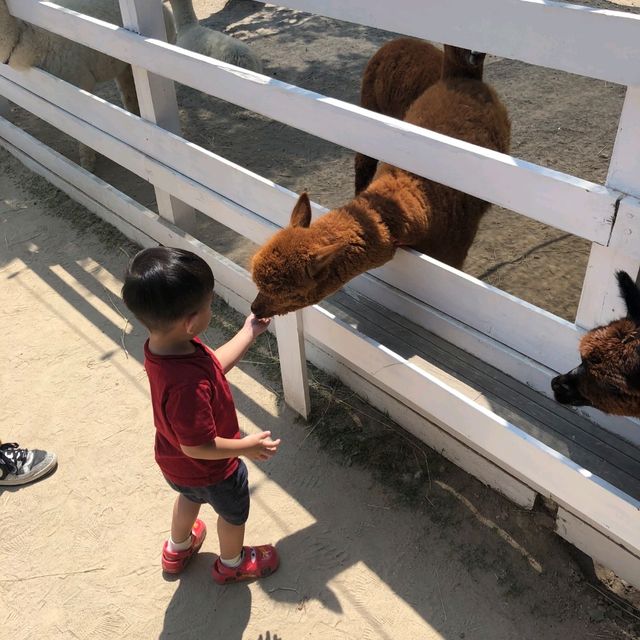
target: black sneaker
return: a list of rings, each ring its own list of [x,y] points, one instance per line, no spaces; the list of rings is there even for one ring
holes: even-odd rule
[[[40,478],[53,471],[57,464],[57,457],[55,453],[34,449],[19,448],[17,443],[0,444],[0,486],[13,486],[25,484]]]

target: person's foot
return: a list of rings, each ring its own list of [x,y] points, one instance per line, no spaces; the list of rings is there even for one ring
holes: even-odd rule
[[[170,551],[168,548],[168,541],[164,542],[162,553],[162,568],[166,573],[175,574],[182,572],[192,557],[201,547],[206,537],[206,524],[201,520],[197,518],[191,532],[192,538],[191,547],[183,551]]]
[[[275,572],[279,565],[279,557],[276,549],[271,545],[263,545],[254,547],[243,546],[242,559],[240,563],[237,567],[229,567],[223,564],[219,558],[217,558],[212,568],[212,576],[214,581],[219,584],[224,584],[257,578],[265,577]]]
[[[29,483],[43,477],[54,470],[57,464],[57,457],[55,453],[34,449],[20,448],[17,443],[5,443],[0,445],[0,486],[15,486]]]

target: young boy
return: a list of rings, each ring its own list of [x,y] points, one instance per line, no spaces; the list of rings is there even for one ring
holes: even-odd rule
[[[281,440],[272,440],[268,431],[241,437],[232,396],[225,375],[243,356],[255,339],[267,329],[270,321],[249,316],[236,336],[213,353],[196,337],[209,326],[215,278],[206,262],[189,251],[163,247],[141,250],[132,260],[127,271],[122,292],[125,304],[148,330],[150,336],[144,346],[145,366],[149,380],[156,432],[155,458],[167,482],[178,494],[174,505],[170,539],[163,544],[162,569],[169,573],[180,573],[201,546],[206,536],[205,523],[197,517],[202,504],[209,503],[218,514],[217,529],[221,553],[212,567],[212,578],[219,584],[266,576],[278,569],[279,559],[272,545],[252,547],[243,546],[245,526],[249,510],[249,496],[246,465],[238,456],[245,456],[254,460],[269,460],[276,452]]]

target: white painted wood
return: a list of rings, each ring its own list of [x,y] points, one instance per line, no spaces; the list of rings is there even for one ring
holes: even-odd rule
[[[128,131],[139,129],[132,123],[137,122],[149,140],[163,140],[160,150],[168,151],[165,162],[170,163],[179,147],[186,147],[187,143],[156,128],[151,136],[145,129],[151,126],[142,123],[130,114],[36,70],[24,74],[0,67],[0,89],[16,102],[146,179],[163,185],[182,200],[213,216],[255,242],[262,242],[274,229],[255,216],[238,214],[240,210],[236,205],[216,199],[216,206],[226,209],[223,217],[212,212],[212,192],[162,163],[147,158],[130,145],[138,140],[129,140]],[[565,370],[575,358],[574,348],[579,332],[574,326],[550,314],[416,252],[399,250],[394,261],[373,272],[380,279],[481,331],[556,371]],[[290,191],[269,189],[264,181],[245,171],[234,180],[231,195],[254,209],[272,211],[281,207],[280,221],[287,218],[295,197]],[[56,103],[72,103],[74,94],[79,97],[83,116],[98,122],[113,135],[106,135],[88,125],[77,117],[44,100],[26,92],[12,82],[6,82],[3,77],[35,90],[40,85],[52,91]],[[191,163],[209,170],[209,177],[217,174],[209,169],[216,164],[224,169],[223,180],[233,172],[231,163],[217,163],[214,154],[199,151],[199,159]],[[278,207],[270,206],[269,192],[273,193]],[[244,196],[240,193],[242,177],[247,185]],[[130,144],[119,142],[115,135],[122,135]],[[189,159],[182,148],[181,162]],[[226,188],[217,181],[214,188]],[[455,290],[461,294],[450,295]]]
[[[451,423],[463,427],[455,434],[464,444],[467,440],[472,447],[475,439],[483,440],[489,458],[506,468],[509,473],[521,477],[534,469],[533,487],[560,501],[572,497],[574,492],[584,498],[578,507],[587,510],[587,516],[595,518],[594,526],[603,527],[615,539],[620,538],[628,548],[627,530],[620,531],[620,523],[610,512],[619,510],[621,518],[637,531],[633,517],[638,508],[613,488],[568,463],[563,457],[536,442],[493,414],[480,408],[479,416],[461,415]],[[431,398],[435,396],[435,418],[439,420],[443,411],[449,413],[451,404],[456,409],[461,404],[477,410],[473,403],[434,380],[417,396],[418,388],[412,382],[416,375],[428,378],[422,371],[405,363],[395,355],[369,340],[358,337],[357,333],[330,319],[329,315],[317,308],[305,310],[304,315],[317,322],[322,331],[310,332],[315,340],[329,344],[343,356],[353,361],[355,369],[361,368],[368,377],[375,378],[377,383],[395,393],[408,391],[410,401],[425,414],[424,404],[431,404]],[[122,219],[129,218],[158,242],[188,248],[202,255],[211,265],[223,291],[236,303],[250,300],[256,291],[245,272],[166,221],[120,194],[114,189],[98,189],[101,180],[77,168],[78,182],[89,184],[98,197],[108,194],[120,209]],[[503,438],[497,437],[496,428],[505,430],[511,439],[517,436],[516,447],[509,446],[512,442],[502,443]],[[506,462],[495,460],[496,454],[508,454]],[[612,493],[602,505],[602,491]],[[67,171],[73,171],[72,163],[64,159]],[[383,372],[389,371],[390,365],[395,368],[391,376]],[[525,460],[525,465],[517,464],[519,459]],[[520,466],[517,471],[511,468],[514,464]],[[451,428],[443,424],[444,428],[451,433]],[[39,143],[35,147],[47,149]],[[544,469],[549,473],[540,473]]]
[[[131,148],[138,146],[169,161],[174,158],[177,166],[187,165],[191,173],[210,185],[275,218],[280,225],[286,222],[296,197],[293,193],[230,163],[120,109],[36,69],[22,75],[6,67],[0,69],[0,73],[35,91],[39,88],[55,102],[54,106],[13,84],[5,85],[17,102],[71,135],[79,138],[144,178],[164,185],[183,200],[259,244],[275,230],[276,226],[184,176],[161,162],[155,162]],[[482,339],[466,325],[471,322],[483,330],[489,321],[493,338],[527,354],[527,350],[520,342],[522,333],[517,325],[529,327],[524,338],[534,335],[544,336],[544,341],[529,344],[531,357],[548,364],[557,371],[574,367],[579,335],[562,320],[558,326],[549,320],[554,317],[533,307],[529,311],[520,301],[428,259],[401,250],[396,260],[410,260],[405,266],[411,277],[389,265],[397,277],[387,279],[395,286],[387,287],[378,280],[372,280],[378,289],[364,288],[364,293],[395,310],[401,304],[405,314],[413,308],[411,319],[532,386],[549,394],[548,381],[553,372],[531,361],[490,338]],[[633,441],[640,435],[637,424],[630,428],[624,420],[597,415],[596,422]],[[114,134],[126,137],[128,145],[86,126],[73,114],[59,111],[58,106],[74,109],[84,117]],[[444,313],[420,305],[397,290],[410,284],[414,285],[411,293],[439,306]],[[464,317],[470,307],[459,304],[465,300],[482,300],[485,291],[489,291],[490,305],[479,304],[470,318]],[[458,286],[463,286],[464,297],[450,295]],[[359,289],[365,280],[359,278],[350,284]],[[466,324],[461,324],[444,314],[463,318]],[[501,309],[500,322],[492,308]],[[326,211],[315,204],[316,212]]]
[[[640,199],[633,196],[625,196],[620,201],[615,223],[609,244],[610,250],[618,251],[629,257],[629,264],[623,266],[633,277],[640,267]],[[639,185],[636,190],[640,191],[640,174],[638,180]]]
[[[441,312],[394,287],[387,285],[370,275],[363,275],[346,287],[356,294],[360,293],[392,310],[443,339],[486,362],[547,397],[552,397],[551,380],[558,372],[532,359],[460,321]],[[635,444],[640,446],[640,420],[616,416],[610,416],[589,408],[578,408],[578,413],[586,416],[593,422]],[[543,353],[552,354],[559,343],[562,347],[568,362],[561,372],[568,371],[579,363],[578,344],[582,331],[577,331],[569,341],[567,350],[564,341],[556,342],[561,336],[551,333],[546,342],[549,346]],[[532,318],[525,321],[528,328],[536,323]],[[457,282],[453,282],[452,290],[457,290]],[[497,331],[496,338],[502,333]]]
[[[304,310],[305,331],[308,338],[327,344],[352,364],[353,368],[367,379],[403,401],[408,406],[436,423],[453,436],[538,492],[552,499],[634,553],[640,553],[640,503],[493,413],[402,358],[382,345],[362,335],[324,310],[314,307]]]
[[[284,6],[363,25],[465,47],[535,64],[623,84],[640,84],[640,71],[634,63],[640,56],[640,16],[624,12],[600,10],[548,0],[431,0],[397,0],[393,2],[374,2],[370,0],[285,0]]]
[[[441,311],[462,321],[480,332],[501,342],[556,371],[563,371],[568,364],[575,361],[575,344],[581,332],[572,324],[556,316],[424,255],[410,250],[400,250],[392,262],[370,272],[374,276]]]
[[[420,440],[458,466],[503,495],[524,509],[532,509],[537,494],[526,485],[476,453],[473,449],[461,443],[439,427],[405,405],[400,401],[374,385],[353,370],[351,363],[347,361],[325,344],[320,345],[312,341],[307,341],[306,348],[308,358],[314,365],[334,375],[355,392],[368,403],[380,410]]]
[[[640,557],[636,554],[629,551],[592,527],[588,525],[568,511],[560,507],[557,514],[556,525],[556,533],[586,553],[598,562],[615,572],[619,577],[627,581],[635,587],[640,589]]]
[[[623,302],[619,294],[615,273],[619,270],[628,271],[633,278],[636,274],[638,269],[638,260],[621,251],[593,243],[591,249],[576,318],[576,324],[588,329],[605,324],[626,314]]]
[[[275,324],[280,364],[285,402],[294,410],[306,419],[310,412],[310,402],[304,339],[304,333],[302,312],[299,311],[275,318]]]
[[[28,84],[33,88],[46,74],[36,69],[32,69],[22,75],[3,65],[0,69],[0,90],[10,96],[19,104],[66,133],[91,146],[104,155],[112,158],[126,168],[152,183],[163,184],[166,189],[199,210],[229,226],[240,233],[259,242],[277,228],[258,216],[220,196],[215,192],[187,178],[162,162],[154,160],[114,137],[88,124],[73,113],[60,109],[58,105],[41,98],[8,79],[19,77],[24,84],[26,78],[32,78]],[[143,124],[142,120],[70,85],[65,85],[67,89],[88,100],[79,100],[84,116],[96,106],[100,106],[95,115],[96,121],[109,110],[120,111],[122,132],[135,129]],[[152,140],[173,135],[155,126]],[[58,103],[56,96],[62,95],[54,92],[51,99]],[[182,141],[183,146],[188,146],[187,141]],[[114,126],[114,133],[118,133],[118,128]]]
[[[152,73],[134,64],[132,67],[141,117],[175,133],[180,134],[180,122],[174,85],[172,81]],[[161,0],[150,3],[146,0],[119,0],[124,28],[144,36],[166,41],[166,33]],[[158,186],[154,185],[158,210],[161,215],[182,228],[193,232],[196,227],[196,217],[193,208],[179,200]]]
[[[234,203],[218,197],[216,193],[185,177],[167,165],[175,158],[178,166],[185,164],[201,179],[252,207],[278,217],[281,224],[286,221],[295,198],[294,194],[219,158],[116,107],[35,69],[23,74],[7,68],[0,68],[0,75],[21,84],[0,83],[15,101],[44,119],[117,161],[130,170],[155,183],[162,184],[181,199],[258,243],[263,241],[277,227]],[[395,287],[403,288],[416,298],[425,300],[448,315],[462,319],[466,323],[557,371],[574,367],[578,335],[571,325],[521,301],[423,256],[402,250],[394,262],[379,271],[379,275]],[[59,105],[71,109],[75,106],[82,117],[109,131],[109,136],[89,126],[72,113],[60,110]],[[138,145],[166,160],[166,164],[152,160],[134,149]],[[39,89],[54,100],[52,104],[32,94]],[[386,292],[382,296],[391,309],[396,300]],[[117,141],[116,134],[125,137],[127,144]],[[451,291],[461,290],[464,295],[451,295]],[[20,86],[27,86],[32,92],[23,91]],[[377,295],[367,290],[370,297],[376,299]],[[522,326],[528,326],[527,332],[520,331]],[[351,283],[358,288],[359,279]]]
[[[68,37],[192,87],[242,106],[323,138],[388,162],[593,241],[605,244],[609,237],[617,192],[589,182],[445,136],[318,94],[152,39],[144,39],[124,29],[36,0],[8,0],[12,13]],[[574,211],[581,211],[580,221],[575,219]]]
[[[128,112],[99,98],[70,85],[38,69],[34,69],[21,73],[6,67],[0,67],[0,75],[36,94],[45,96],[57,106],[72,114],[81,115],[82,119],[123,142],[237,203],[261,214],[262,229],[246,220],[241,232],[255,242],[263,242],[279,226],[286,226],[298,195],[211,152],[170,133],[147,121],[136,118]],[[132,171],[153,182],[154,177],[128,166]],[[163,175],[161,184],[175,193],[174,185],[168,185]],[[321,213],[327,210],[317,205],[313,205],[315,212]],[[112,159],[122,164],[123,152]],[[129,157],[125,152],[124,161]]]
[[[606,183],[623,192],[640,197],[640,179],[639,174],[640,162],[637,151],[640,146],[640,86],[628,86],[612,154]]]
[[[624,304],[618,294],[615,282],[615,272],[622,269],[628,272],[636,280],[640,272],[640,236],[637,219],[638,212],[635,199],[620,200],[610,239],[605,243],[612,248],[604,248],[594,245],[590,255],[576,318],[577,325],[589,328],[604,324],[625,314]],[[630,86],[627,90],[607,177],[606,185],[623,193],[640,196],[640,107],[640,86]]]

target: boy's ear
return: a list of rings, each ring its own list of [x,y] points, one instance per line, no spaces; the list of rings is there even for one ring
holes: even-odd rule
[[[184,320],[185,329],[188,334],[192,336],[196,335],[196,333],[193,329],[196,323],[197,319],[197,312],[193,312],[187,316]]]

